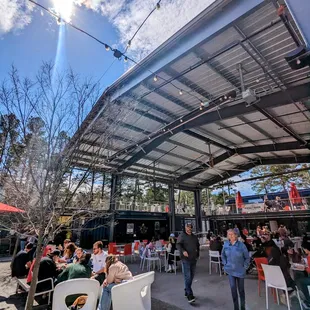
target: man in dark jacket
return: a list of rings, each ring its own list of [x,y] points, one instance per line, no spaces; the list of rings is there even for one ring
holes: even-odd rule
[[[25,250],[20,250],[22,251],[18,252],[14,259],[12,263],[12,271],[11,276],[13,277],[22,278],[27,276],[32,259],[31,252],[33,245],[32,243],[28,243],[25,248]]]
[[[56,262],[57,262],[60,255],[60,251],[59,250],[55,250],[49,254],[41,259],[39,269],[38,277],[38,281],[44,280],[45,279],[52,278],[54,282],[54,280],[57,276],[59,272],[57,271]],[[50,281],[46,281],[37,285],[37,292],[41,292],[47,290],[51,288],[51,284]]]
[[[197,236],[192,234],[192,223],[187,223],[185,227],[185,232],[181,233],[177,241],[177,248],[180,252],[182,263],[184,275],[185,285],[185,295],[190,303],[194,302],[195,300],[191,286],[192,284],[195,272],[197,260],[199,257],[199,246],[200,248],[199,242]]]

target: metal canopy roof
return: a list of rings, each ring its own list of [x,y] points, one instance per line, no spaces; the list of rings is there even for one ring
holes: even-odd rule
[[[292,71],[283,56],[296,48],[295,42],[280,18],[272,1],[254,0],[231,1],[227,0],[217,0],[209,7],[139,64],[127,72],[105,91],[72,140],[77,144],[73,165],[86,168],[96,156],[95,169],[166,182],[190,188],[211,185],[246,171],[258,165],[310,162],[310,112],[302,102],[310,96],[309,67]],[[245,86],[254,89],[261,99],[248,107],[241,98],[238,64],[242,64]],[[237,92],[236,100],[226,100],[223,96],[233,90]],[[200,103],[210,101],[209,106],[200,109]],[[302,42],[296,26],[291,19],[291,23]],[[158,80],[154,81],[155,72]]]

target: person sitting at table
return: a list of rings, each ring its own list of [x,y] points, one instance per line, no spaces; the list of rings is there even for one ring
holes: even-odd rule
[[[145,247],[143,252],[143,256],[148,257],[150,257],[152,252],[154,251],[155,247],[155,240],[153,240],[149,242]]]
[[[210,250],[213,251],[218,251],[220,255],[221,253],[223,248],[223,244],[222,240],[220,236],[217,236],[217,237],[210,241]]]
[[[30,254],[33,247],[33,243],[28,243],[25,248],[25,249],[18,252],[12,262],[11,276],[13,277],[22,278],[27,276],[29,268],[30,268],[32,259]]]
[[[257,235],[253,235],[252,245],[254,249],[258,249],[262,244],[261,240]]]
[[[77,248],[74,243],[70,242],[66,247],[64,250],[64,255],[59,260],[59,262],[64,263],[68,263],[66,264],[73,263],[75,256],[75,252]]]
[[[62,246],[60,243],[57,247],[57,249],[61,251],[61,256],[65,255],[64,254],[65,248],[66,250],[67,245],[71,243],[71,240],[69,239],[65,239]]]
[[[103,283],[103,289],[101,297],[98,306],[98,310],[110,310],[112,301],[111,296],[111,291],[114,286],[120,283],[131,280],[133,279],[132,274],[127,266],[118,260],[118,258],[114,255],[108,255],[106,259],[106,271],[107,277]]]
[[[91,259],[91,254],[89,253],[82,253],[81,257],[77,263],[68,265],[58,276],[57,279],[57,284],[67,280],[79,278],[90,278],[92,274],[92,271],[89,265],[90,257]]]
[[[176,241],[174,233],[170,234],[168,243],[167,247],[167,251],[166,253],[168,261],[168,269],[165,271],[169,273],[174,271],[174,256],[168,254],[174,254],[174,253],[176,249]],[[175,257],[176,261],[179,261],[180,259],[179,257]]]
[[[308,242],[304,242],[303,241],[302,246],[303,251],[307,254],[307,259],[308,267],[305,268],[304,273],[298,272],[298,276],[299,275],[296,279],[296,283],[298,288],[303,292],[305,298],[306,299],[302,301],[303,307],[304,309],[309,310],[310,308],[310,295],[308,287],[310,286],[310,276],[309,278],[310,270],[310,243]]]
[[[93,269],[92,278],[96,279],[100,284],[101,286],[105,279],[106,263],[107,254],[103,249],[103,243],[100,241],[98,241],[93,244],[93,250],[92,261]]]
[[[253,250],[253,249],[252,245],[247,242],[247,238],[242,232],[240,236],[240,241],[243,242],[246,247],[248,251],[248,252],[252,252]]]
[[[263,232],[261,228],[261,226],[257,226],[256,233],[257,236],[260,237],[261,237]]]
[[[38,277],[38,281],[39,281],[50,278],[55,279],[59,273],[59,269],[57,268],[56,263],[58,263],[60,252],[59,250],[54,250],[41,259],[39,268]],[[51,288],[51,284],[50,281],[46,281],[42,283],[38,283],[36,291],[39,292],[47,290]]]
[[[76,248],[75,252],[75,256],[73,262],[74,263],[79,263],[79,261],[84,253],[85,253],[82,248]]]
[[[294,280],[292,278],[290,274],[290,268],[291,266],[287,253],[281,253],[281,251],[278,246],[275,245],[266,249],[266,250],[268,257],[268,264],[270,265],[279,266],[282,272],[286,282],[286,284],[288,288],[289,297],[291,298],[297,296],[295,291],[296,289],[296,284]],[[284,294],[280,294],[280,299],[283,304],[286,304],[286,298]]]

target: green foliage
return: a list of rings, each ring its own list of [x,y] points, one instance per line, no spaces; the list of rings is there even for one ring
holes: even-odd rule
[[[310,176],[308,171],[300,171],[296,172],[282,175],[276,175],[252,181],[252,190],[259,194],[262,193],[268,193],[276,191],[285,191],[289,188],[289,183],[294,182],[298,188],[304,188],[310,186]],[[310,170],[310,165],[306,164],[302,164],[298,165],[281,165],[263,166],[259,166],[252,169],[250,176],[255,177],[272,174],[283,173],[302,168],[309,168]]]

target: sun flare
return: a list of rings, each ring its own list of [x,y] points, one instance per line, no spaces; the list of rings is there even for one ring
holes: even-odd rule
[[[54,8],[55,12],[65,21],[70,23],[71,19],[73,12],[73,4],[74,0],[53,0]]]

